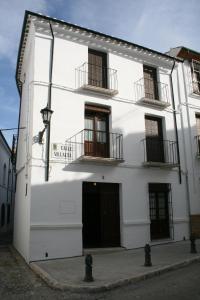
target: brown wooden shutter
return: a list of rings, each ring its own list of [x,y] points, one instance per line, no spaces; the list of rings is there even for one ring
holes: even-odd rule
[[[158,95],[157,78],[157,72],[156,68],[155,68],[148,66],[144,65],[143,68],[144,77],[144,81],[145,97],[149,99],[159,100]]]
[[[161,139],[162,139],[162,120],[159,118],[152,117],[148,116],[145,116],[145,122],[146,136],[149,137],[157,137]]]
[[[107,58],[106,53],[104,53],[90,49],[88,51],[88,83],[91,85],[98,87],[102,87],[107,88]]]

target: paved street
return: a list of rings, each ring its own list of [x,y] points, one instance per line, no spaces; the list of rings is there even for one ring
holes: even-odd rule
[[[137,284],[127,286],[123,288],[119,288],[109,292],[97,294],[71,294],[68,292],[64,292],[53,290],[47,286],[42,280],[38,278],[20,258],[13,256],[11,252],[5,247],[0,247],[0,300],[25,299],[46,299],[51,300],[55,299],[86,300],[101,300],[130,300],[134,299],[151,300],[160,299],[164,300],[169,298],[178,300],[191,299],[195,300],[200,298],[200,263],[195,263],[191,265],[175,271],[173,271]]]

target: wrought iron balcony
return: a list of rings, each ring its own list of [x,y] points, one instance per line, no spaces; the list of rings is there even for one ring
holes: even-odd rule
[[[200,135],[196,135],[198,136],[195,136],[196,144],[196,154],[199,159],[200,157]]]
[[[82,89],[89,90],[95,92],[102,93],[108,95],[113,96],[118,93],[118,91],[117,70],[105,67],[92,64],[86,62],[76,69],[76,84],[78,89]]]
[[[176,167],[180,164],[178,163],[177,146],[177,142],[175,141],[165,140],[161,140],[157,138],[152,137],[148,137],[142,140],[142,141],[144,149],[144,160],[143,164],[146,166],[159,167],[167,167],[171,168]]]
[[[141,78],[141,79],[135,82],[134,84],[136,101],[139,103],[148,105],[159,106],[160,108],[164,108],[170,106],[169,101],[169,96],[168,85],[154,80],[145,78]]]
[[[71,149],[71,155],[67,158],[71,161],[79,160],[84,161],[90,161],[108,163],[118,163],[123,162],[123,135],[118,133],[113,133],[104,131],[84,129],[70,138],[66,140],[66,149]]]

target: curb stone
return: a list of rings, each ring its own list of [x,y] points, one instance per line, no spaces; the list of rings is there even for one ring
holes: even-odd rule
[[[54,289],[65,291],[63,290],[67,290],[71,292],[76,292],[95,293],[107,291],[111,290],[115,288],[138,282],[169,272],[189,265],[196,262],[200,262],[200,257],[198,254],[198,256],[173,264],[162,267],[152,271],[147,271],[146,273],[127,278],[121,279],[111,283],[100,285],[102,286],[88,286],[90,285],[81,286],[70,284],[65,283],[61,283],[55,279],[51,276],[34,262],[31,262],[29,265],[32,270],[41,278],[46,282],[48,286]]]

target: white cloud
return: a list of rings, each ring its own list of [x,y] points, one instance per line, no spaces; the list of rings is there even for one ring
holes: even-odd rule
[[[16,62],[16,56],[19,43],[22,26],[23,19],[25,10],[32,10],[44,13],[46,13],[47,9],[47,4],[45,0],[1,0],[0,11],[1,18],[0,19],[0,59],[4,59],[7,58],[12,64]]]

